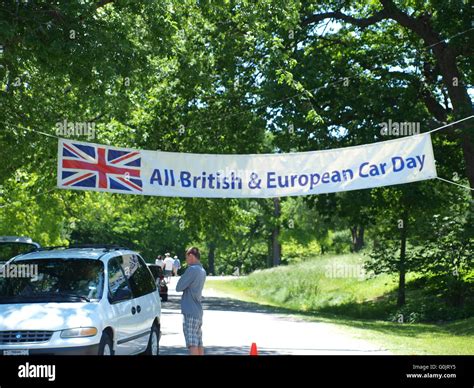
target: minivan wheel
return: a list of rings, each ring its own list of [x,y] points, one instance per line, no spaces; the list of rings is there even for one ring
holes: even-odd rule
[[[152,325],[148,346],[145,352],[146,355],[156,356],[159,355],[159,327],[155,324]]]
[[[103,333],[99,346],[99,355],[108,356],[114,355],[113,350],[113,345],[111,337],[107,333]]]

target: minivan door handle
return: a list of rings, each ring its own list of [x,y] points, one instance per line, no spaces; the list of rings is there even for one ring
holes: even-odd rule
[[[131,311],[133,316],[134,314],[135,316],[136,310],[136,308],[134,307],[132,307]]]
[[[137,307],[137,312],[140,313],[141,311],[141,307],[139,304]]]

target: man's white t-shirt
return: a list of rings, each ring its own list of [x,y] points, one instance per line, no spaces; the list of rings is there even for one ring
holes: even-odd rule
[[[164,264],[163,260],[157,260],[159,259],[155,260],[155,264],[158,265],[162,268],[163,268]]]
[[[171,271],[173,269],[173,265],[174,261],[171,257],[167,257],[164,261],[165,266],[165,270]]]

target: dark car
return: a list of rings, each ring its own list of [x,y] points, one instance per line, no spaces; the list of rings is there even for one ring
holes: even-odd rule
[[[23,254],[31,252],[40,248],[40,245],[28,237],[10,236],[0,236],[0,265],[5,263],[14,257]]]
[[[163,270],[161,266],[154,264],[147,264],[155,280],[156,285],[159,287],[160,296],[162,301],[164,302],[168,300],[168,288],[166,282],[164,278]]]

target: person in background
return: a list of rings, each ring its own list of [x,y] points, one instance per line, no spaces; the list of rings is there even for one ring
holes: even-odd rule
[[[163,270],[164,264],[163,257],[160,255],[158,255],[156,261],[155,259],[155,264],[160,266]]]
[[[183,329],[186,345],[191,355],[204,355],[204,349],[202,339],[202,329],[203,311],[201,302],[202,300],[202,292],[206,278],[206,273],[200,262],[200,253],[198,247],[190,247],[186,253],[186,262],[188,266],[186,270],[177,283],[176,288],[176,292],[183,292],[181,303],[181,311],[183,315]]]
[[[164,264],[164,275],[166,279],[167,277],[167,283],[169,283],[172,275],[174,262],[173,258],[170,257],[170,253],[166,253],[165,255]]]
[[[174,276],[178,276],[178,271],[181,267],[181,263],[177,256],[174,256],[173,272]]]

